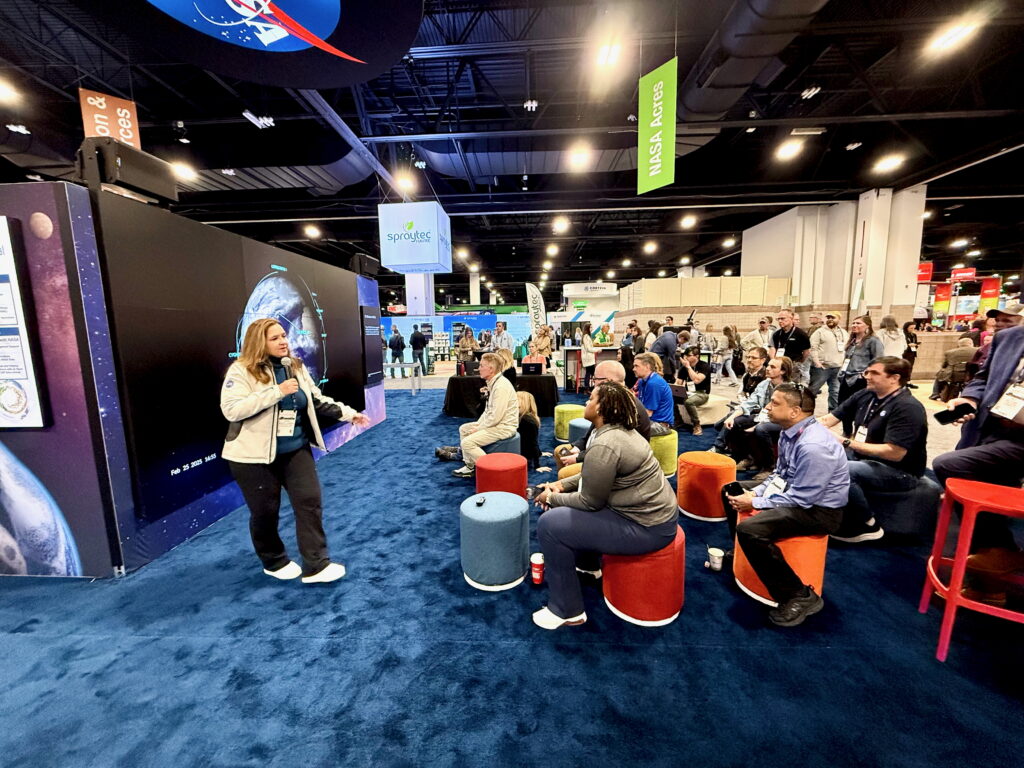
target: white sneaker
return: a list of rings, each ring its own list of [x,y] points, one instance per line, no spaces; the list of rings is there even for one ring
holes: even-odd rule
[[[602,569],[592,570],[588,570],[576,567],[576,571],[581,574],[589,576],[596,580],[602,578]]]
[[[568,619],[564,619],[555,615],[545,606],[533,614],[533,621],[537,626],[547,630],[555,630],[565,625],[574,626],[580,625],[586,622],[586,616],[585,612]]]
[[[304,584],[327,583],[342,579],[346,574],[345,566],[339,563],[331,563],[318,573],[308,576],[304,576],[301,580]]]
[[[291,580],[300,577],[302,573],[301,567],[292,560],[288,564],[276,570],[272,570],[263,569],[265,574],[281,580]]]

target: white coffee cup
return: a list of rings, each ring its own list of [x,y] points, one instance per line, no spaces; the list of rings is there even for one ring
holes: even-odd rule
[[[725,553],[722,549],[714,547],[707,548],[708,560],[704,565],[714,571],[721,571]]]

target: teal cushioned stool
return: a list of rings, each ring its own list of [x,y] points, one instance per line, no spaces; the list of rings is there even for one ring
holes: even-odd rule
[[[584,418],[576,418],[569,421],[568,442],[574,443],[584,437],[591,427],[591,422]]]
[[[513,436],[498,441],[489,445],[483,446],[483,450],[486,454],[499,453],[509,453],[521,455],[521,441],[520,436],[517,431]]]
[[[554,433],[557,440],[566,441],[569,436],[569,422],[574,419],[583,417],[585,410],[584,405],[574,404],[560,404],[555,406],[554,413]]]
[[[668,435],[652,436],[650,442],[652,450],[666,476],[674,476],[677,470],[678,446],[678,433],[673,430]]]
[[[473,587],[486,591],[500,591],[517,587],[524,579],[529,567],[529,517],[528,502],[522,496],[502,491],[491,491],[470,496],[460,505],[460,540],[461,562],[465,580]]]

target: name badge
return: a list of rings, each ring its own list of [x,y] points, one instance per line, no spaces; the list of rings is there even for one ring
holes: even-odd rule
[[[867,426],[860,426],[856,431],[854,438],[854,440],[861,442],[867,442]]]
[[[775,358],[780,358],[785,356],[785,349],[784,347],[782,348],[777,348],[775,354]]]
[[[285,410],[283,409],[278,412],[277,436],[293,436],[296,424],[297,411],[293,410]]]
[[[762,494],[762,498],[769,498],[774,495],[785,491],[787,486],[786,482],[780,477],[776,475],[772,477]]]
[[[1015,384],[1010,386],[991,409],[991,413],[1018,424],[1024,424],[1024,384]]]
[[[845,373],[847,370],[850,364],[851,360],[851,358],[846,358],[843,363],[839,371]]]
[[[687,381],[685,384],[687,394],[694,394],[696,391],[696,387],[695,383],[691,381]]]

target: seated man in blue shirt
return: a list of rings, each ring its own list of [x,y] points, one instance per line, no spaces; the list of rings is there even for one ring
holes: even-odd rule
[[[650,433],[651,437],[669,434],[673,430],[674,410],[672,389],[659,372],[660,361],[655,354],[648,352],[638,355],[634,360],[634,372],[637,377],[637,396],[651,418],[651,426]]]
[[[751,566],[778,606],[769,613],[770,621],[779,626],[795,626],[823,608],[823,599],[792,570],[775,542],[799,536],[829,535],[838,531],[848,499],[850,481],[846,455],[829,430],[813,418],[814,398],[808,388],[785,382],[776,388],[766,408],[771,421],[781,427],[776,468],[769,478],[751,489],[750,482],[744,484],[745,492],[738,496],[722,495],[735,514],[754,510],[755,514],[736,525],[737,542]]]

